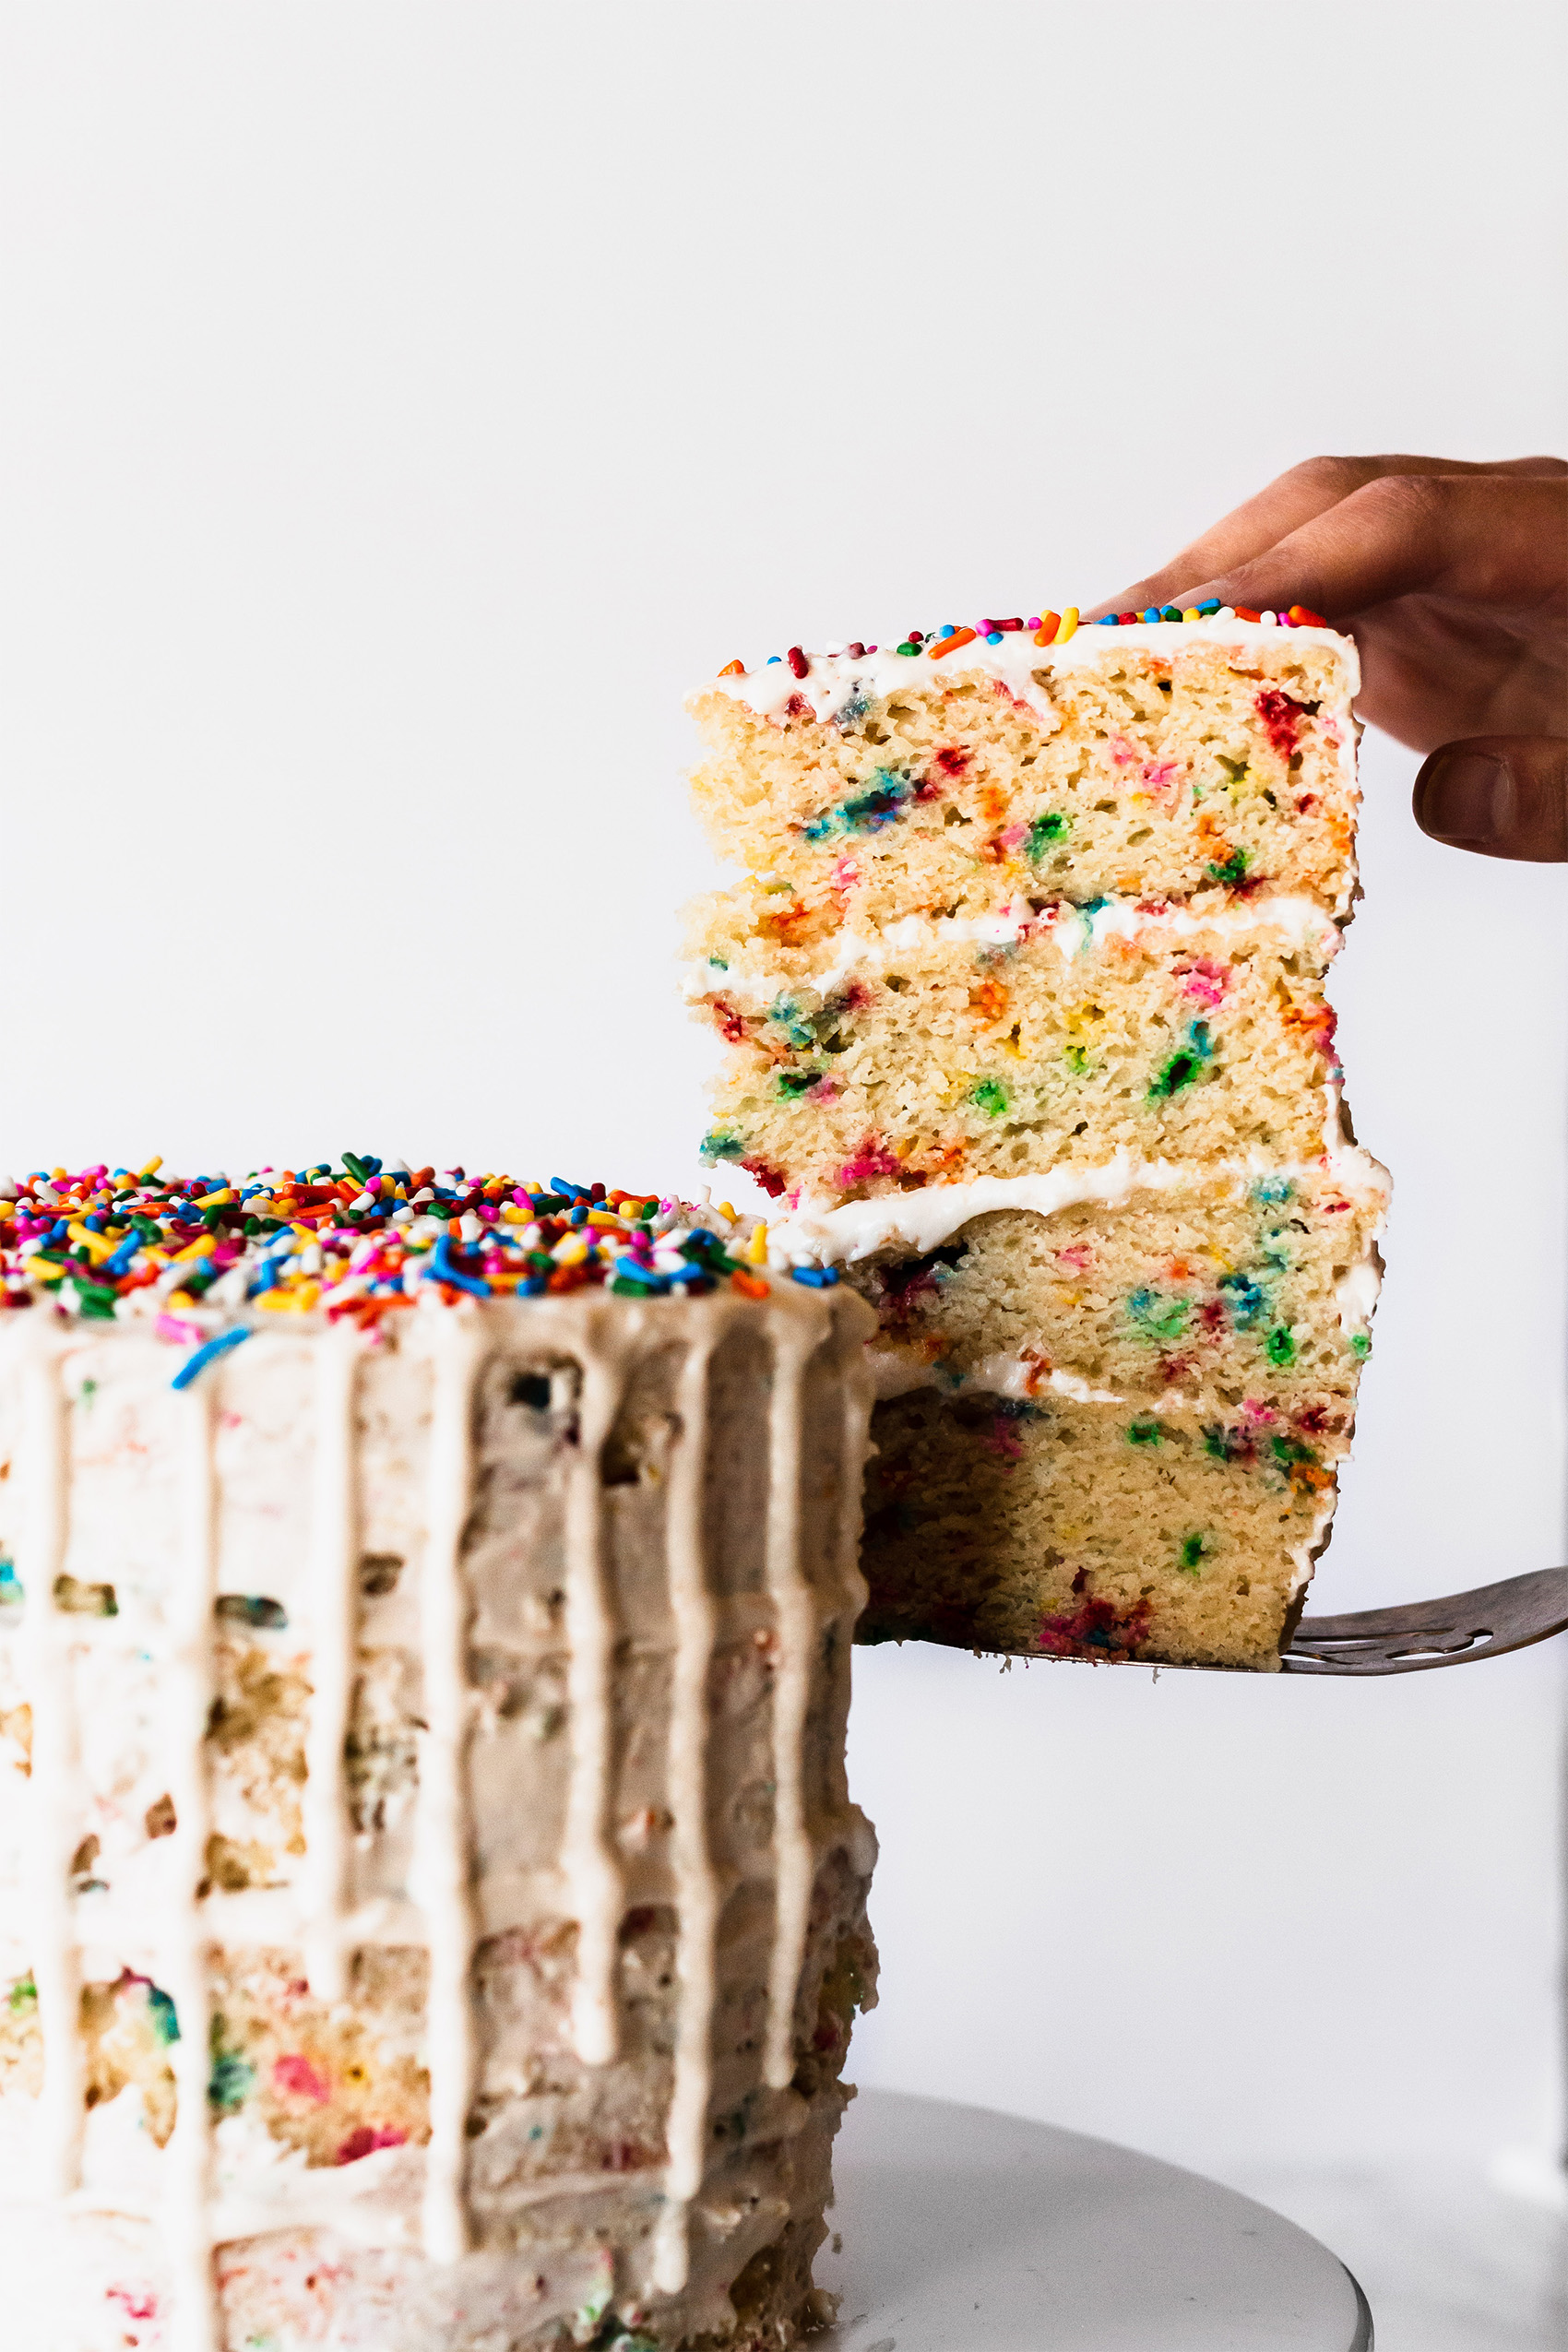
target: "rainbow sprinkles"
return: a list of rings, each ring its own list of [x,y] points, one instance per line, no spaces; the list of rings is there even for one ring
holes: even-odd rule
[[[1036,647],[1065,647],[1082,624],[1079,608],[1071,605],[1059,613],[1051,610],[1025,618],[980,618],[971,627],[947,623],[932,632],[912,630],[892,649],[896,655],[910,659],[924,654],[935,661],[979,641],[997,647],[1010,635],[1027,633]],[[1184,609],[1174,605],[1104,615],[1093,625],[1105,627],[1240,621],[1267,626],[1327,628],[1326,618],[1296,602],[1281,612],[1232,607],[1212,599]],[[826,649],[830,659],[844,654],[856,660],[879,652],[879,647],[857,641]],[[782,659],[797,679],[810,674],[812,658],[798,645]],[[745,665],[737,658],[718,673],[722,676],[746,675]],[[782,658],[775,654],[765,666],[778,664]]]
[[[157,1158],[135,1171],[99,1163],[74,1173],[58,1167],[0,1186],[0,1311],[44,1306],[83,1320],[150,1318],[158,1337],[197,1348],[178,1377],[183,1384],[248,1333],[245,1318],[316,1312],[365,1327],[401,1309],[471,1299],[556,1297],[593,1286],[623,1298],[700,1297],[725,1287],[753,1300],[768,1295],[766,1228],[732,1209],[554,1177],[548,1184],[423,1167],[350,1152],[303,1170],[265,1169],[234,1184],[221,1175],[169,1176]],[[804,1267],[793,1278],[820,1288],[837,1277]]]

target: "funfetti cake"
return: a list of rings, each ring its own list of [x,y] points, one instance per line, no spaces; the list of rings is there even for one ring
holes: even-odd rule
[[[712,749],[693,787],[713,845],[746,874],[692,910],[688,992],[727,1041],[705,1154],[746,1168],[781,1204],[774,1261],[841,1267],[877,1308],[875,1451],[866,1503],[867,1637],[913,1635],[1028,1653],[1275,1667],[1329,1528],[1378,1282],[1387,1176],[1352,1140],[1324,983],[1356,895],[1355,648],[1310,613],[1243,614],[1210,604],[1081,628],[1074,610],[777,659],[750,672],[734,662],[689,703]]]
[[[0,2218],[5,2352],[537,2352],[569,2345],[612,2352],[778,2352],[823,2312],[813,2287],[851,2014],[874,1996],[864,1900],[874,1845],[843,1780],[872,1313],[846,1286],[765,1271],[747,1227],[720,1213],[591,1186],[411,1171],[346,1155],[344,1166],[181,1181],[97,1167],[7,1186],[0,1219]]]

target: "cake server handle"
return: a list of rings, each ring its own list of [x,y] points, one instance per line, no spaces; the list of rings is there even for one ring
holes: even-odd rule
[[[1568,1629],[1568,1568],[1552,1568],[1524,1574],[1469,1591],[1423,1602],[1333,1616],[1303,1617],[1281,1658],[1285,1672],[1349,1676],[1388,1675],[1464,1664],[1527,1646]]]

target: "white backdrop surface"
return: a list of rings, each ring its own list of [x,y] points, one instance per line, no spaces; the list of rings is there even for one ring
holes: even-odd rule
[[[683,690],[730,657],[1108,593],[1292,459],[1327,448],[1506,456],[1562,444],[1561,19],[1544,4],[1164,7],[523,5],[274,0],[264,9],[0,6],[4,954],[0,1165],[165,1155],[210,1169],[356,1149],[648,1185],[695,1182],[708,1047],[674,1000],[674,908],[714,876],[683,799]],[[1197,2164],[1546,2145],[1556,2118],[1562,1646],[1471,1671],[1359,1688],[986,1663],[915,1647],[862,1656],[855,1730],[857,1783],[885,1846],[875,1899],[885,1999],[859,2040],[860,2078],[1039,2113]],[[1407,754],[1368,738],[1364,904],[1336,988],[1358,1125],[1399,1185],[1360,1434],[1319,1607],[1415,1597],[1562,1556],[1566,943],[1562,875],[1459,858],[1414,831]]]

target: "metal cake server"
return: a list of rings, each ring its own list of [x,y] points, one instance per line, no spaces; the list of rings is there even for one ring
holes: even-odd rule
[[[1302,1617],[1281,1659],[1284,1672],[1351,1676],[1390,1675],[1458,1665],[1520,1649],[1568,1629],[1568,1568],[1553,1568],[1521,1574],[1469,1591],[1424,1602],[1334,1616]]]

